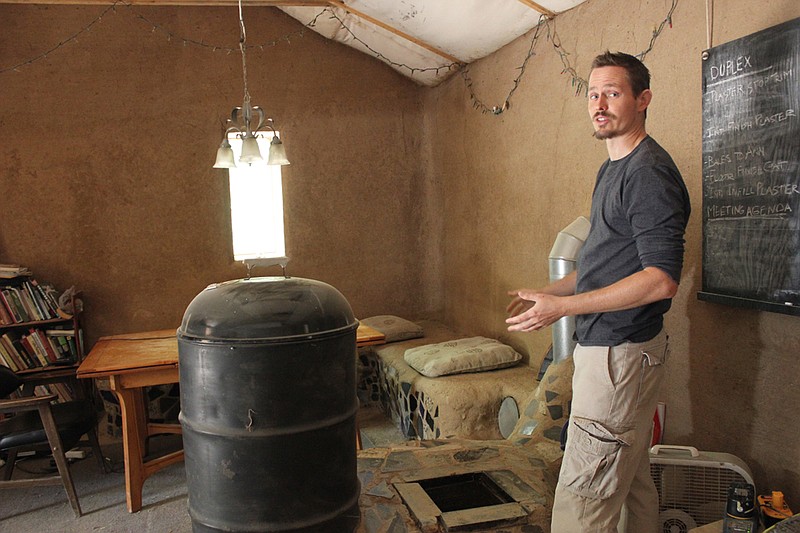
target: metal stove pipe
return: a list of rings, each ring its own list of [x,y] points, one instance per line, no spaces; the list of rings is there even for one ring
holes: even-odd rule
[[[590,225],[589,219],[580,216],[558,233],[549,255],[549,272],[550,282],[556,281],[566,276],[575,270],[578,254],[588,236]],[[576,344],[573,338],[575,327],[575,317],[563,317],[552,325],[553,362],[558,363],[572,356]]]

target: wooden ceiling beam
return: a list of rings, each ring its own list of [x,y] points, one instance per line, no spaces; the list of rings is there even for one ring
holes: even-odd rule
[[[556,13],[536,3],[531,0],[518,0],[518,1],[532,9],[549,17],[552,18],[556,16]]]
[[[238,0],[123,0],[119,3],[125,5],[156,6],[238,6]],[[327,7],[329,4],[328,0],[242,0],[243,6],[308,6]],[[115,4],[114,0],[0,0],[0,4],[49,4],[72,5],[108,5]]]
[[[454,63],[461,64],[463,62],[457,58],[423,41],[405,33],[385,23],[351,7],[338,0],[330,0],[327,2],[330,6],[340,8],[381,28],[389,32],[413,43]]]
[[[461,60],[419,39],[405,33],[383,22],[353,8],[338,0],[242,0],[243,5],[250,7],[257,6],[301,6],[324,7],[338,7],[389,32],[415,44],[454,63],[462,64]],[[152,6],[237,6],[239,0],[122,0],[121,3],[125,5]],[[0,4],[48,4],[71,5],[109,5],[114,4],[115,0],[0,0]]]

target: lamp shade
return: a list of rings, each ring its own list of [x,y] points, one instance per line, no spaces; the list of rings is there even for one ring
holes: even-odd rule
[[[224,138],[218,149],[215,163],[212,168],[234,168],[236,167],[233,150],[227,138]]]
[[[270,144],[269,155],[267,164],[272,165],[289,165],[290,163],[287,158],[284,145],[278,136],[274,135]]]
[[[256,137],[252,134],[248,134],[243,138],[241,155],[239,159],[240,163],[252,164],[263,160]]]

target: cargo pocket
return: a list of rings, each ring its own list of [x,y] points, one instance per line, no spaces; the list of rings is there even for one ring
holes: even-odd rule
[[[618,489],[621,475],[619,459],[623,448],[629,448],[633,435],[633,430],[616,436],[597,421],[574,417],[570,424],[567,449],[564,456],[560,476],[560,482],[564,488],[582,497],[602,500],[612,496]]]

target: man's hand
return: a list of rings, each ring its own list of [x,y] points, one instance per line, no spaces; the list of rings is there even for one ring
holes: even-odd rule
[[[535,331],[548,326],[565,316],[565,310],[562,297],[552,295],[526,289],[508,292],[514,297],[506,309],[512,316],[507,319],[508,331],[515,332],[519,331],[524,332]]]
[[[534,292],[529,289],[520,289],[516,290],[508,291],[508,295],[513,297],[506,309],[509,316],[514,316],[528,310],[533,306],[534,302],[528,301],[519,295],[524,293],[526,294]]]
[[[575,295],[576,272],[574,272],[538,291],[523,289],[509,292],[514,297],[506,309],[512,317],[506,319],[509,331],[534,331],[550,325],[564,316],[572,316],[580,314],[610,312],[629,309],[665,299],[674,298],[679,285],[664,271],[657,267],[646,267],[645,269],[630,275],[608,286]]]

